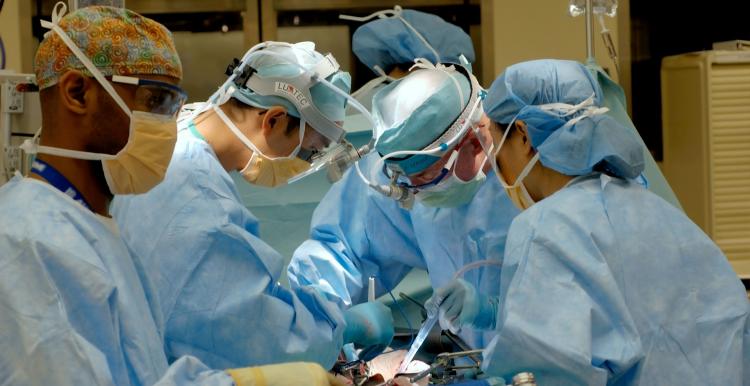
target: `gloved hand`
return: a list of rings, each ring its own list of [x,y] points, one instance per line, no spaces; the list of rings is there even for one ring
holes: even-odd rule
[[[366,361],[379,354],[391,343],[394,335],[393,317],[389,308],[382,303],[375,301],[358,304],[352,307],[343,314],[347,325],[344,331],[344,343],[354,343],[365,348],[360,354],[360,358]]]
[[[455,279],[448,284],[436,290],[432,296],[426,301],[425,306],[429,317],[439,313],[439,319],[442,329],[448,329],[454,333],[458,333],[463,326],[484,330],[494,330],[499,300],[495,297],[479,294],[473,285],[462,279]]]
[[[295,362],[270,365],[226,370],[228,374],[232,377],[236,386],[258,386],[262,385],[271,386],[304,385],[319,386],[345,386],[345,384],[326,371],[319,365],[315,363],[301,362]]]

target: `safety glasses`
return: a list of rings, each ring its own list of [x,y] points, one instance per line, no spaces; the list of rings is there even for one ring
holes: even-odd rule
[[[179,87],[169,83],[154,80],[142,79],[136,77],[113,75],[111,79],[113,83],[118,83],[136,86],[134,110],[143,111],[156,114],[168,116],[176,116],[179,112],[181,108],[187,100],[187,93]]]
[[[439,185],[452,170],[458,157],[460,146],[457,146],[450,154],[450,156],[442,167],[431,175],[420,179],[428,182],[418,183],[414,183],[406,176],[397,172],[393,172],[387,165],[383,165],[383,173],[390,179],[395,181],[400,186],[410,190],[415,193],[426,190],[430,190]]]

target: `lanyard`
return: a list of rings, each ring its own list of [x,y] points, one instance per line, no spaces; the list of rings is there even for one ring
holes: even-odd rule
[[[47,163],[39,159],[35,159],[32,164],[31,171],[32,172],[44,178],[47,182],[60,191],[82,205],[91,211],[90,205],[86,201],[82,195],[62,174]]]

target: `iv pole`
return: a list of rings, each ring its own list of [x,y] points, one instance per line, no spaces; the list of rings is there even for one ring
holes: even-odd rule
[[[585,21],[586,35],[587,55],[587,59],[594,59],[594,51],[593,28],[593,0],[586,0],[585,9]]]

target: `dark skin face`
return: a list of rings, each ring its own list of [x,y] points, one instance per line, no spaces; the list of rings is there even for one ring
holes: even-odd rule
[[[44,90],[40,93],[43,121],[40,144],[65,149],[116,155],[126,144],[129,136],[130,119],[95,78],[86,76],[79,71],[71,70],[62,75],[56,85]],[[105,181],[100,161],[88,161],[40,154],[39,158],[49,163],[67,178],[84,197],[94,211],[102,215],[108,215],[107,207],[112,196]],[[135,102],[136,86],[114,83],[110,83],[128,107],[132,110],[144,110],[143,106],[137,106]],[[165,76],[138,75],[139,78],[155,80],[177,85],[179,80]],[[41,177],[31,174],[32,178],[43,180]]]

